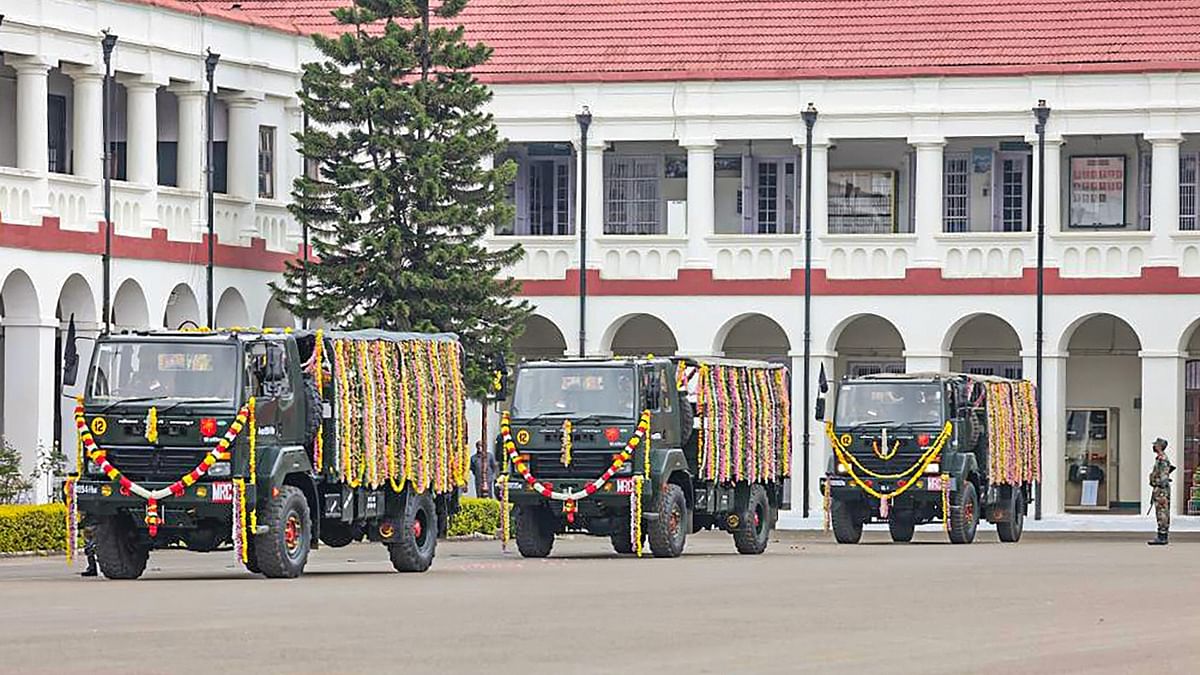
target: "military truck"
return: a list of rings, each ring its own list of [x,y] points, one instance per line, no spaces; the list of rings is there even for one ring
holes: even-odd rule
[[[396,571],[426,571],[434,558],[437,534],[445,531],[463,475],[466,464],[462,349],[454,336],[378,332],[237,331],[126,332],[99,336],[76,415],[82,474],[69,483],[85,526],[94,527],[100,571],[110,579],[133,579],[143,574],[151,550],[180,545],[203,553],[231,543],[246,569],[273,578],[299,576],[319,542],[336,548],[364,538],[386,545]],[[449,432],[435,432],[433,422],[448,425]],[[423,414],[438,416],[422,429]],[[383,449],[399,446],[405,449],[389,455]]]
[[[952,543],[972,543],[981,517],[996,525],[1001,542],[1019,541],[1033,484],[1039,477],[1035,389],[1029,382],[983,376],[946,373],[911,374],[879,374],[843,379],[838,388],[833,419],[825,424],[832,450],[825,476],[819,481],[837,543],[859,543],[865,523],[886,522],[893,542],[910,542],[917,524],[942,521]],[[818,398],[818,417],[823,419],[824,399]]]
[[[677,557],[684,551],[687,534],[716,527],[732,534],[739,553],[762,554],[786,496],[785,482],[790,464],[788,382],[783,367],[757,362],[647,358],[578,359],[526,362],[517,366],[510,412],[504,416],[495,451],[506,467],[496,484],[505,501],[512,503],[516,543],[521,556],[536,558],[550,555],[557,533],[578,532],[609,537],[615,552],[641,554],[645,542],[655,557]]]

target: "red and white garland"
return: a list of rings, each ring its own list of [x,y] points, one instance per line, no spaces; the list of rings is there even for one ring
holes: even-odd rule
[[[229,449],[246,424],[253,402],[252,398],[240,411],[216,446],[210,450],[193,470],[168,486],[154,490],[150,490],[129,479],[117,468],[108,461],[106,451],[97,445],[86,421],[82,401],[77,402],[75,418],[78,435],[88,458],[98,466],[110,480],[118,482],[122,495],[135,494],[147,500],[145,521],[149,529],[150,536],[156,536],[158,527],[161,523],[157,502],[170,496],[180,496],[190,486],[206,474],[217,461],[228,461],[231,455]]]

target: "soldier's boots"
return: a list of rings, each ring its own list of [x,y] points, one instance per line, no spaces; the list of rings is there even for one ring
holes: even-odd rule
[[[1163,546],[1168,545],[1169,541],[1168,540],[1169,536],[1167,531],[1158,530],[1156,539],[1149,541],[1147,545],[1158,546]]]
[[[88,555],[88,566],[86,570],[80,574],[83,577],[94,577],[98,576],[97,564],[94,555]]]

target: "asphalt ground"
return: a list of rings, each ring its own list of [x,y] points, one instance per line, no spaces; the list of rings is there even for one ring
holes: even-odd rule
[[[919,533],[914,544],[891,544],[884,533],[868,533],[859,546],[836,546],[825,534],[781,532],[763,556],[739,556],[724,533],[691,536],[682,559],[638,559],[613,555],[606,539],[578,536],[558,541],[551,559],[527,561],[493,541],[440,542],[432,570],[418,576],[393,573],[382,546],[366,544],[314,552],[302,579],[265,581],[235,566],[231,553],[155,552],[144,578],[133,583],[81,578],[58,558],[0,558],[0,672],[194,673],[606,673],[635,669],[659,673],[783,673],[806,672],[937,673],[1200,673],[1200,540],[1178,541],[1167,547],[1149,547],[1135,535],[1028,535],[1019,545],[1001,545],[990,532],[969,546],[950,546],[940,533]]]

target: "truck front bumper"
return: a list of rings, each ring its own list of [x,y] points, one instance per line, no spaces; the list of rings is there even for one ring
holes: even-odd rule
[[[232,520],[233,485],[231,481],[198,482],[185,489],[183,494],[169,496],[158,502],[164,519],[163,527],[193,528],[198,520],[212,518]],[[115,482],[81,480],[76,485],[75,495],[79,511],[90,516],[106,516],[128,511],[144,517],[147,501],[135,494],[123,494]],[[150,490],[166,487],[168,482],[147,482],[140,485]],[[247,508],[251,508],[254,497],[248,489],[247,494]],[[144,525],[142,517],[135,517],[133,522]]]
[[[947,484],[943,486],[943,477],[930,475],[916,479],[916,484],[906,489],[899,480],[879,479],[869,479],[868,486],[876,492],[888,495],[899,493],[899,500],[907,498],[917,501],[925,501],[940,500],[944,489],[954,492],[957,487],[956,477],[946,477]],[[827,476],[820,477],[819,485],[823,495],[828,488],[831,499],[852,500],[877,502],[879,499],[870,494],[849,476]]]

